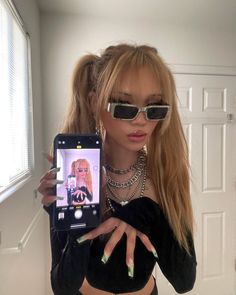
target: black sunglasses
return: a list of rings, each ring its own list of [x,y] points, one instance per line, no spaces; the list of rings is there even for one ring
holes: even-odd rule
[[[78,168],[78,170],[77,168],[78,172],[86,172],[87,173],[88,172],[88,168]]]
[[[113,118],[117,119],[126,120],[133,120],[137,117],[140,112],[145,112],[145,116],[147,120],[161,120],[165,119],[170,108],[170,106],[168,105],[151,105],[144,107],[139,107],[135,105],[119,103],[108,103],[107,110],[107,111],[111,113]]]

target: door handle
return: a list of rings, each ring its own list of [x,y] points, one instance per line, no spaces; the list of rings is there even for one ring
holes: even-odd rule
[[[233,123],[234,121],[234,114],[230,113],[228,113],[227,116],[227,122],[229,123]]]

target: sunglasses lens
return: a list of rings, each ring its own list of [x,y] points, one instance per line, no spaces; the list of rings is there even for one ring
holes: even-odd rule
[[[162,106],[164,107],[151,107],[147,109],[147,116],[149,120],[157,120],[164,119],[166,116],[168,111],[168,107]]]
[[[88,170],[87,168],[79,168],[78,171],[81,172],[86,172],[87,174]]]
[[[114,115],[113,113],[114,118],[121,119],[133,119],[137,115],[138,109],[137,107],[126,105],[116,105],[114,111]]]

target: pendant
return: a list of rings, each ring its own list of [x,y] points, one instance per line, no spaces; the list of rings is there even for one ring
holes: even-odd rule
[[[119,203],[123,206],[127,205],[128,203],[128,201],[122,201]]]

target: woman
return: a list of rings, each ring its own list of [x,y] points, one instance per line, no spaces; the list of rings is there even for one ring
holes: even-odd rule
[[[92,195],[92,179],[89,162],[85,159],[78,159],[72,163],[71,175],[75,176],[75,185],[73,188],[73,192],[71,192],[71,200],[72,205],[81,205],[86,203],[86,199],[87,199],[91,202],[93,198]]]
[[[104,153],[103,157],[106,169],[106,183],[103,188],[103,211],[104,221],[95,229],[82,235],[75,232],[57,233],[51,228],[52,264],[51,279],[54,293],[58,295],[71,294],[95,295],[112,294],[154,295],[158,293],[152,273],[156,262],[168,280],[179,294],[193,289],[196,273],[196,260],[193,241],[193,218],[189,188],[188,152],[177,108],[176,90],[173,76],[155,49],[148,46],[136,46],[121,44],[108,47],[100,56],[86,55],[78,62],[73,76],[72,95],[62,133],[90,133],[99,132],[103,139]],[[51,203],[57,198],[50,194],[51,181],[56,175],[49,171],[41,180],[39,190],[43,195],[42,203],[50,214]]]

